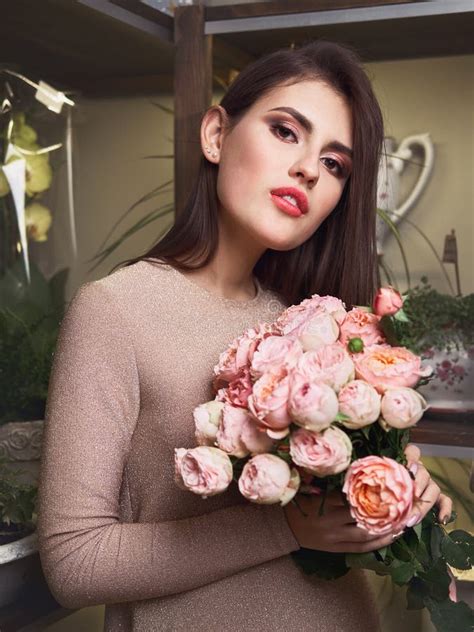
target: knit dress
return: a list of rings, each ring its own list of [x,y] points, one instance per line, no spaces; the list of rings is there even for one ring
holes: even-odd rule
[[[234,482],[225,493],[205,499],[179,488],[174,481],[174,448],[195,446],[193,408],[213,398],[212,371],[222,350],[249,326],[274,320],[285,307],[279,296],[257,282],[256,297],[243,302],[214,295],[170,266],[142,260],[97,281],[82,284],[72,300],[62,321],[49,387],[41,462],[38,529],[40,556],[47,581],[56,599],[67,608],[78,608],[95,604],[106,604],[105,628],[106,632],[203,631],[225,631],[374,632],[379,629],[376,611],[364,574],[354,571],[337,581],[322,581],[303,574],[289,554],[299,548],[281,507],[251,504],[240,495]]]

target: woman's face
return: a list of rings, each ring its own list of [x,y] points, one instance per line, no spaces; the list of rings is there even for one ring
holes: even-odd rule
[[[307,240],[336,206],[351,171],[352,127],[351,111],[345,100],[324,83],[314,80],[306,80],[292,85],[277,87],[255,103],[232,129],[221,132],[217,189],[220,206],[221,223],[236,234],[242,235],[257,246],[283,251],[293,249]]]

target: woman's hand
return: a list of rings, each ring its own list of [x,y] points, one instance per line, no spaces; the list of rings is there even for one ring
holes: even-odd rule
[[[413,506],[412,511],[407,523],[407,526],[411,527],[419,523],[433,506],[437,504],[438,510],[438,518],[441,523],[446,524],[452,512],[452,500],[446,495],[440,492],[440,488],[431,478],[429,473],[421,462],[420,458],[421,454],[417,446],[410,444],[405,448],[405,455],[407,459],[407,467],[414,477],[415,483],[415,493],[417,500]]]
[[[369,534],[366,530],[357,526],[352,517],[342,492],[333,492],[328,494],[325,501],[323,514],[319,516],[319,511],[322,500],[322,496],[298,494],[295,498],[297,505],[292,502],[284,507],[285,514],[289,525],[296,539],[301,547],[331,552],[361,553],[375,550],[390,545],[397,534],[393,533],[382,536]]]

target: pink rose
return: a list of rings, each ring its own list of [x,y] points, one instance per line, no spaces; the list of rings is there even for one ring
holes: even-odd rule
[[[393,315],[401,309],[403,305],[403,300],[399,292],[390,286],[388,287],[384,287],[379,289],[376,294],[373,303],[373,311],[379,316],[386,316]]]
[[[382,419],[382,426],[388,429],[387,426],[400,429],[404,429],[413,426],[420,420],[427,408],[427,402],[420,394],[411,388],[402,387],[390,388],[386,390],[383,396],[381,405]]]
[[[303,352],[301,345],[298,341],[284,336],[270,336],[261,341],[253,356],[250,371],[252,376],[255,380],[261,377],[265,373],[273,370],[277,370],[284,365],[289,368],[293,367]]]
[[[300,373],[295,372],[292,376],[290,383],[290,393],[288,401],[288,409],[292,419],[295,423],[309,430],[320,431],[328,427],[334,420],[338,411],[338,399],[333,389],[323,382],[312,381]]]
[[[231,460],[227,454],[215,447],[201,446],[191,449],[175,448],[175,479],[179,486],[205,498],[218,494],[226,490],[232,480],[233,472]]]
[[[288,335],[293,338],[298,337],[302,329],[315,313],[323,309],[334,318],[337,324],[344,320],[346,313],[344,305],[339,299],[329,296],[321,297],[315,293],[311,298],[305,299],[298,305],[293,305],[286,309],[280,316],[275,323],[282,335]]]
[[[241,458],[245,457],[250,453],[259,453],[266,452],[271,449],[273,442],[266,434],[263,430],[258,427],[255,421],[247,411],[241,408],[236,408],[230,405],[226,404],[223,409],[222,416],[216,436],[216,440],[217,446],[228,454]]]
[[[237,377],[231,381],[225,390],[224,401],[236,407],[247,408],[248,404],[248,398],[252,392],[252,383],[249,369],[246,367],[241,367],[238,372]]]
[[[404,347],[392,347],[388,345],[375,345],[353,356],[357,377],[368,382],[382,393],[389,387],[406,386],[411,387],[416,385],[420,378],[431,374],[431,367],[421,368],[421,359]]]
[[[253,392],[248,401],[249,409],[259,422],[271,430],[280,431],[285,430],[282,436],[288,433],[286,430],[292,421],[287,409],[290,381],[288,371],[285,367],[281,367],[278,371],[271,371],[263,374],[255,383],[253,387]],[[276,434],[269,433],[273,438],[277,438]]]
[[[343,386],[338,395],[339,405],[339,411],[350,419],[341,421],[345,427],[352,429],[362,428],[376,421],[380,415],[381,397],[374,387],[362,380],[354,380]]]
[[[305,352],[298,362],[295,371],[306,377],[310,381],[323,381],[337,392],[339,391],[341,387],[354,377],[354,365],[348,353],[340,343],[335,343]]]
[[[298,338],[304,350],[316,349],[323,345],[334,343],[339,338],[339,326],[333,317],[322,308],[318,308],[298,331]]]
[[[212,446],[215,442],[218,427],[224,405],[223,403],[215,400],[212,400],[201,405],[195,408],[193,412],[193,416],[195,424],[195,435],[198,445],[204,446],[207,445]]]
[[[347,469],[351,461],[352,445],[351,441],[346,433],[336,427],[330,427],[322,432],[314,432],[300,428],[290,434],[290,454],[295,464],[320,477],[337,474]]]
[[[274,504],[279,502],[282,506],[288,503],[294,496],[298,490],[300,482],[300,478],[296,469],[290,469],[287,463],[277,456],[270,454],[260,454],[252,458],[245,464],[238,482],[239,489],[243,496],[253,502],[261,504]]]
[[[415,493],[414,483],[406,467],[387,457],[369,456],[354,461],[350,466],[346,474],[343,489],[350,506],[351,515],[360,527],[375,535],[383,535],[393,532],[398,532],[404,529],[413,505]]]
[[[365,347],[376,344],[385,342],[385,338],[379,327],[380,317],[363,309],[355,307],[348,312],[346,318],[340,327],[340,341],[346,346],[351,338],[361,338]]]
[[[214,385],[216,389],[222,386],[222,382],[229,382],[237,378],[239,370],[243,367],[249,367],[255,350],[261,340],[270,335],[279,335],[279,330],[275,325],[266,323],[261,323],[256,327],[248,328],[243,334],[234,340],[228,348],[220,354],[218,363],[214,368],[214,374],[215,376]]]

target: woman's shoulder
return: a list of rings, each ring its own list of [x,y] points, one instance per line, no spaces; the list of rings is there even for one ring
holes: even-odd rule
[[[113,296],[121,300],[127,299],[136,300],[141,296],[151,289],[156,292],[160,280],[164,283],[167,279],[170,266],[160,265],[156,262],[152,262],[141,260],[129,265],[122,267],[99,279],[84,282],[77,289],[76,294],[103,295]]]

